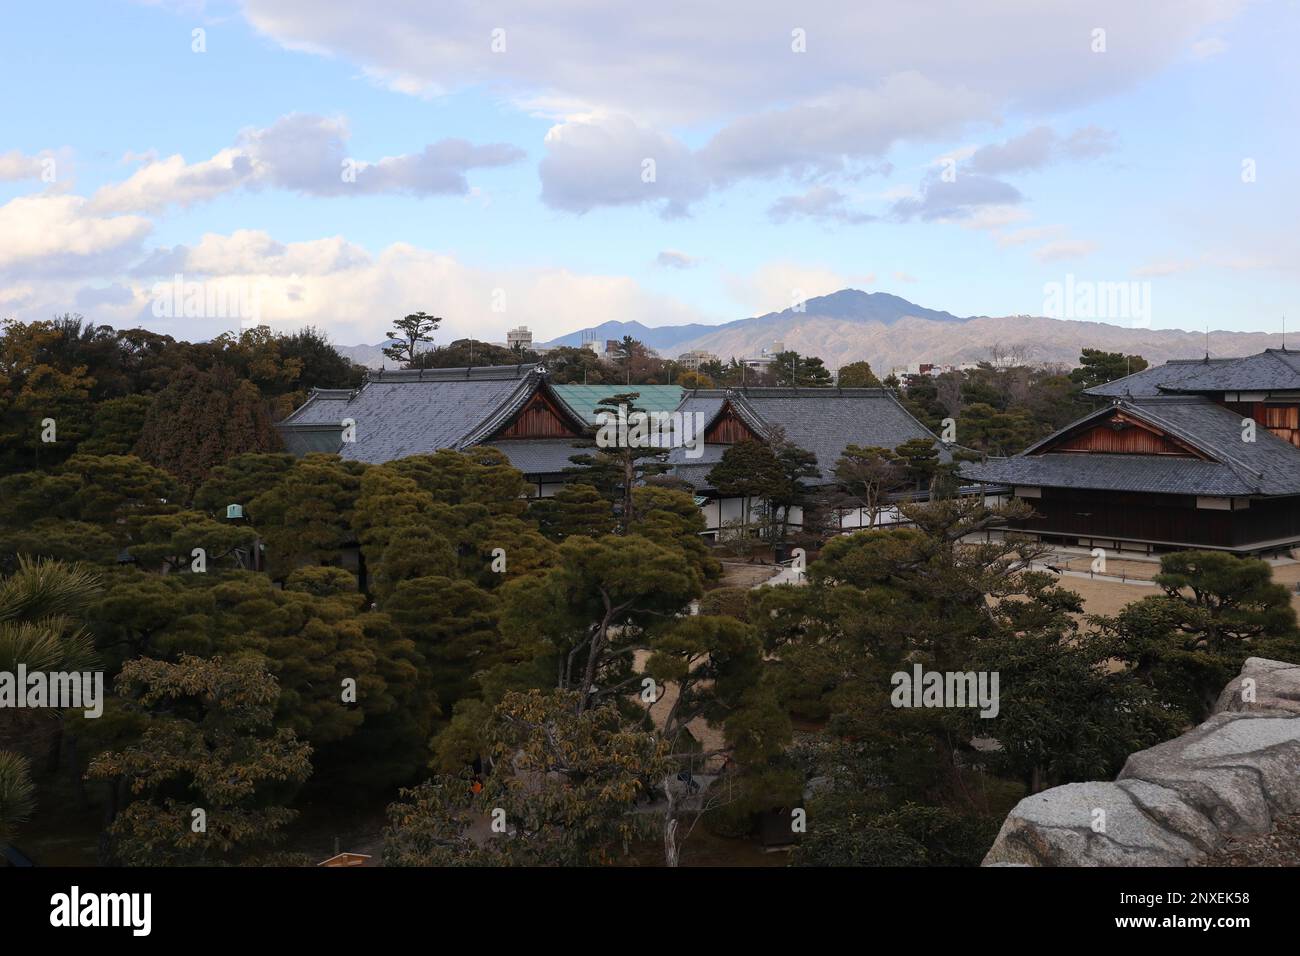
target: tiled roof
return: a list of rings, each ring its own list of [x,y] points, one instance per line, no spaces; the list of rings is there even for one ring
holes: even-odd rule
[[[409,370],[373,373],[359,390],[318,390],[298,409],[278,425],[287,447],[337,451],[345,459],[379,463],[447,448],[463,448],[485,441],[520,410],[545,377],[537,366],[522,365],[459,369]],[[339,429],[346,418],[356,422],[356,442],[337,443],[333,450],[320,447],[330,428]],[[575,426],[582,426],[575,415]]]
[[[1164,391],[1191,392],[1251,391],[1281,391],[1300,390],[1300,352],[1269,349],[1263,352],[1225,363],[1216,362],[1202,366],[1195,375],[1180,378],[1164,386]]]
[[[971,481],[1013,485],[1212,496],[1252,495],[1252,490],[1231,467],[1219,463],[1157,455],[1120,455],[1049,453],[1035,456],[1021,456],[962,466],[960,476]]]
[[[680,386],[670,385],[591,385],[565,384],[554,385],[553,389],[567,405],[590,424],[596,425],[596,408],[600,400],[616,395],[633,392],[640,396],[634,401],[635,405],[649,412],[670,412],[676,409],[680,403],[684,390]]]
[[[678,410],[703,413],[706,425],[717,416],[728,398],[737,414],[761,437],[771,438],[779,429],[790,442],[816,455],[821,476],[812,483],[830,483],[835,464],[848,444],[894,448],[913,438],[925,438],[937,443],[938,439],[900,404],[891,390],[883,389],[752,388],[732,390],[699,390],[687,393]],[[684,448],[675,448],[668,454],[675,473],[701,488],[708,487],[702,476],[720,459],[727,446],[708,445],[703,459],[689,459]],[[951,451],[940,445],[940,460],[951,461]]]
[[[1254,441],[1243,441],[1242,417],[1202,396],[1162,395],[1119,401],[1080,419],[1011,458],[963,466],[958,474],[973,481],[1106,490],[1126,490],[1195,495],[1300,495],[1300,450],[1262,427],[1255,427]],[[1116,408],[1196,448],[1211,461],[1202,461],[1188,457],[1095,453],[1043,453],[1058,437],[1083,424],[1108,417]]]
[[[494,442],[487,446],[501,451],[509,460],[512,466],[525,474],[540,475],[559,475],[567,468],[576,467],[569,459],[574,455],[591,454],[596,450],[590,447],[582,447],[567,439],[548,439],[544,440],[506,440]]]
[[[1150,367],[1134,374],[1086,390],[1086,394],[1102,397],[1117,398],[1140,398],[1161,394],[1161,388],[1175,384],[1183,380],[1197,376],[1208,368],[1229,364],[1240,360],[1235,358],[1210,358],[1206,359],[1172,360],[1162,365]]]
[[[1292,350],[1268,349],[1260,353],[1243,357],[1175,360],[1087,390],[1090,395],[1115,398],[1140,398],[1166,393],[1212,393],[1232,391],[1283,391],[1300,390],[1300,352]]]

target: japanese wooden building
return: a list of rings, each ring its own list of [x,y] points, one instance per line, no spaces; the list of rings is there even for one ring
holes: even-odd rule
[[[300,455],[314,451],[339,454],[343,459],[380,463],[443,449],[462,450],[481,445],[499,449],[534,487],[537,497],[552,494],[564,481],[570,458],[590,451],[581,444],[592,433],[588,420],[559,395],[542,366],[521,365],[472,368],[384,371],[372,371],[360,389],[314,390],[305,403],[277,425],[287,450]]]
[[[694,390],[685,394],[677,413],[697,416],[703,427],[703,445],[697,458],[678,446],[668,456],[674,474],[694,485],[710,534],[740,519],[744,510],[742,498],[724,496],[709,484],[708,475],[729,448],[746,439],[768,444],[781,438],[816,455],[818,474],[803,481],[811,486],[835,484],[834,466],[848,444],[894,449],[908,440],[923,439],[935,443],[942,463],[952,462],[951,450],[904,408],[892,390],[880,388],[763,388]],[[838,518],[840,530],[850,531],[869,526],[871,520],[863,509],[853,509]],[[896,510],[888,509],[877,521],[887,524],[898,520]],[[800,508],[794,507],[790,524],[798,528],[804,519]]]
[[[1300,544],[1300,351],[1270,350],[1252,356],[1169,362],[1087,391],[1110,402],[1011,458],[963,466],[959,473],[966,479],[1005,486],[1034,507],[1034,515],[1016,527],[1046,540],[1072,545],[1152,552],[1195,547],[1255,554],[1281,553]]]

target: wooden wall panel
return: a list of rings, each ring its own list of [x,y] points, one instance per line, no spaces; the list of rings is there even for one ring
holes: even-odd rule
[[[757,438],[752,431],[734,412],[728,405],[714,424],[706,431],[705,442],[711,444],[734,444],[747,440],[753,440]]]
[[[1105,423],[1068,437],[1050,450],[1054,452],[1087,452],[1156,455],[1175,455],[1185,457],[1192,457],[1186,449],[1161,435],[1140,427],[1130,426],[1117,430]]]
[[[496,439],[547,439],[576,437],[576,433],[547,398],[539,390],[529,401],[510,425],[493,436]]]

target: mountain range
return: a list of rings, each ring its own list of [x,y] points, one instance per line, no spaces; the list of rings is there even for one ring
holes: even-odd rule
[[[1027,363],[1077,365],[1081,349],[1087,348],[1141,355],[1154,365],[1175,358],[1198,358],[1208,352],[1213,356],[1246,355],[1283,344],[1281,334],[1223,331],[1204,332],[1124,326],[1105,322],[1023,315],[963,317],[923,307],[895,295],[847,289],[805,301],[803,310],[788,309],[716,325],[692,324],[650,327],[638,322],[611,321],[569,333],[540,346],[580,345],[586,338],[602,342],[630,335],[669,359],[690,350],[708,351],[723,358],[757,356],[777,342],[804,355],[819,355],[831,369],[865,359],[880,373],[917,363],[958,364],[987,360],[996,352],[1012,352]],[[360,363],[376,367],[383,363],[381,345],[341,347],[337,350]]]

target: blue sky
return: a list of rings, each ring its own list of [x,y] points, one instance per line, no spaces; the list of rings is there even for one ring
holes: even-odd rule
[[[257,319],[285,329],[313,323],[344,344],[380,339],[392,318],[420,308],[445,317],[441,335],[503,339],[505,328],[527,323],[542,339],[607,319],[724,322],[848,286],[893,293],[954,314],[1042,314],[1045,282],[1150,282],[1153,326],[1276,331],[1285,312],[1300,326],[1300,240],[1296,239],[1300,6],[1290,0],[913,3],[699,3],[475,2],[252,0],[183,2],[30,4],[8,10],[0,47],[9,85],[0,107],[0,316],[34,320],[71,310],[115,326],[140,324],[194,339],[240,324],[238,316],[159,314],[157,283],[184,280],[257,293]],[[1254,161],[1255,181],[1242,182],[1243,161]],[[654,182],[643,181],[644,160],[655,160]]]

